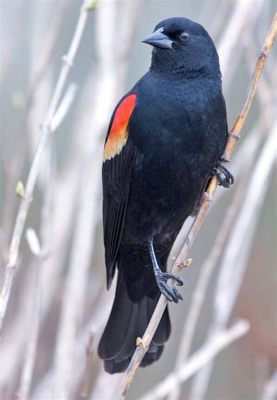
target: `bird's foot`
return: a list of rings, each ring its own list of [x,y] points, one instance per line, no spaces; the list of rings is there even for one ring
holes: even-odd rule
[[[183,281],[177,276],[171,273],[159,271],[156,271],[155,275],[156,281],[161,293],[170,301],[176,302],[177,304],[179,300],[183,300],[183,298],[179,292],[175,287],[170,287],[167,283],[167,279],[171,279],[175,280],[178,286],[182,286],[183,285]]]
[[[234,182],[234,178],[232,174],[229,172],[227,168],[223,166],[223,162],[224,162],[228,161],[223,157],[222,157],[218,164],[214,169],[214,173],[217,178],[218,182],[219,185],[225,187],[225,188],[229,188]]]

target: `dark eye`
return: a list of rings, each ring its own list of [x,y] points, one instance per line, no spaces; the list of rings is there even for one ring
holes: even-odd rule
[[[179,35],[180,40],[184,41],[184,42],[189,40],[190,36],[190,35],[189,33],[184,31],[185,32],[181,32]]]

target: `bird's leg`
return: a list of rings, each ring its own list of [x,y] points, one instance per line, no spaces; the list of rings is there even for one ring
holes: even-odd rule
[[[175,280],[178,286],[182,286],[183,285],[183,281],[177,276],[171,273],[167,272],[162,272],[158,264],[154,250],[153,245],[153,241],[151,240],[148,244],[149,251],[152,263],[154,273],[157,285],[160,291],[169,301],[173,301],[177,304],[179,300],[184,300],[179,292],[175,287],[171,287],[167,284],[167,280],[171,278],[171,279]]]
[[[234,178],[233,176],[223,164],[224,162],[228,162],[230,160],[227,160],[223,155],[213,170],[214,175],[217,177],[218,183],[220,185],[224,187],[229,188],[234,182]]]

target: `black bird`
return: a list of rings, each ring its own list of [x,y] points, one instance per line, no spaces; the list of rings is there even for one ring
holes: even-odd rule
[[[222,94],[221,75],[218,56],[213,41],[202,26],[186,18],[169,18],[159,23],[152,34],[142,41],[153,46],[151,68],[120,101],[116,107],[109,126],[104,149],[103,174],[103,213],[105,258],[107,273],[107,285],[109,289],[117,266],[118,272],[116,292],[112,310],[98,348],[98,354],[104,361],[105,370],[110,373],[122,372],[126,369],[136,346],[136,338],[142,336],[147,326],[161,293],[170,301],[178,302],[182,297],[176,288],[170,288],[167,284],[167,278],[173,278],[179,286],[183,284],[182,280],[166,271],[166,263],[171,248],[184,221],[196,212],[208,181],[213,174],[217,174],[220,184],[227,187],[233,182],[232,176],[222,164],[224,149],[228,135],[225,102]],[[170,323],[168,309],[166,309],[149,349],[142,362],[142,366],[146,366],[159,359],[170,333]]]

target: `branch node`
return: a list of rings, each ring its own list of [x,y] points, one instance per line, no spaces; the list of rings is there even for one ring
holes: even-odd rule
[[[186,268],[190,266],[191,266],[193,259],[191,258],[189,258],[179,264],[179,268]]]
[[[100,2],[100,0],[87,0],[84,5],[84,10],[87,11],[92,11],[96,9]]]
[[[231,161],[230,158],[228,158],[224,153],[221,158],[221,161],[225,163],[227,163]]]
[[[207,202],[210,203],[212,202],[212,197],[208,192],[204,192],[202,200],[203,203]]]
[[[267,57],[268,53],[268,48],[266,45],[260,53],[259,59],[263,58],[265,59]]]
[[[142,349],[146,349],[147,347],[144,342],[142,338],[141,337],[137,337],[136,342],[136,346],[142,348]]]
[[[269,31],[267,35],[260,55],[243,104],[242,109],[237,118],[230,133],[225,149],[225,157],[229,159],[233,153],[236,143],[239,139],[239,134],[244,124],[251,106],[256,90],[257,84],[265,64],[266,56],[272,47],[277,31],[277,16],[275,16]],[[203,196],[201,204],[196,217],[192,225],[190,233],[187,237],[177,257],[185,258],[201,227],[207,215],[209,209],[209,205],[217,188],[217,180],[215,175],[210,181],[206,191]],[[146,352],[145,347],[145,343],[143,343],[143,339],[137,338],[137,348],[124,375],[122,383],[122,399],[125,399],[126,394],[133,380],[137,370]],[[162,296],[161,296],[143,337],[147,339],[147,343],[151,343],[153,337],[160,321],[168,301]],[[245,327],[242,330],[240,326],[240,332],[234,332],[234,329],[230,330],[234,337],[237,338],[246,332]],[[177,262],[173,267],[171,271],[175,273],[178,266]]]
[[[235,139],[233,140],[239,141],[240,138],[240,134],[232,132],[228,132],[230,133],[228,134],[230,138]]]
[[[62,58],[62,62],[67,65],[67,66],[72,67],[73,65],[72,61],[67,57],[69,56],[64,55]]]
[[[18,181],[16,185],[16,190],[15,188],[16,195],[22,198],[26,197],[25,196],[25,189],[24,185],[22,181]]]

